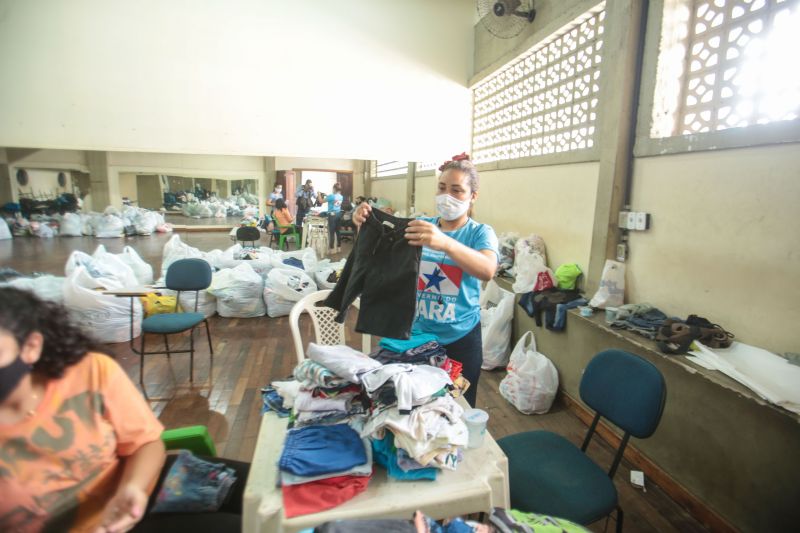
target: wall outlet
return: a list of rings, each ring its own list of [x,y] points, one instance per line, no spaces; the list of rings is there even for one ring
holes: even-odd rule
[[[635,220],[634,229],[641,231],[649,229],[650,225],[650,214],[642,212],[636,212],[635,215]]]
[[[635,229],[636,223],[636,219],[637,213],[633,212],[629,212],[628,215],[627,222],[627,226],[626,224],[627,229],[631,230]]]
[[[621,229],[628,229],[628,218],[629,212],[627,211],[621,211],[619,214],[618,223],[618,227]]]

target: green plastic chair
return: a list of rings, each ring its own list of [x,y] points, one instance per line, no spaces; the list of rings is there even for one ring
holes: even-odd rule
[[[211,457],[216,456],[216,449],[206,426],[200,425],[165,430],[160,437],[164,443],[167,450],[175,450],[184,449],[189,451],[198,456],[207,456]]]
[[[613,481],[614,476],[630,437],[647,438],[655,432],[662,414],[666,396],[666,388],[663,375],[653,364],[633,354],[619,350],[607,350],[596,355],[587,366],[580,384],[580,397],[596,414],[580,449],[563,437],[548,431],[533,431],[514,434],[497,441],[509,460],[509,480],[512,508],[523,511],[560,517],[583,525],[587,525],[608,516],[616,509],[616,530],[621,532],[624,517]],[[625,432],[612,464],[607,473],[584,454],[602,415]]]
[[[294,224],[284,225],[279,224],[276,218],[272,217],[274,228],[271,236],[270,245],[271,248],[273,240],[277,237],[278,239],[278,248],[282,250],[289,247],[286,245],[287,241],[287,237],[292,236],[295,238],[296,247],[299,249],[301,235]],[[290,230],[284,233],[283,234],[282,229],[287,229]]]

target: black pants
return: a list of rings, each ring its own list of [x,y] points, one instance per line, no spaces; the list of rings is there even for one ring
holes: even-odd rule
[[[482,338],[481,325],[479,322],[473,329],[463,337],[449,344],[444,346],[446,352],[448,357],[462,363],[462,374],[470,383],[470,387],[464,395],[464,397],[471,407],[475,407],[478,384],[481,370],[482,358]]]
[[[167,533],[185,531],[191,531],[197,533],[213,533],[225,531],[241,531],[243,495],[249,472],[250,464],[223,458],[213,457],[202,457],[211,462],[222,463],[235,470],[236,480],[229,493],[225,502],[218,511],[203,513],[150,513],[166,476],[178,455],[168,455],[155,488],[150,498],[145,516],[134,528],[131,532],[142,533]]]
[[[416,295],[421,251],[421,247],[409,245],[404,235],[410,219],[398,218],[375,209],[361,227],[338,283],[323,304],[340,311],[334,320],[343,324],[349,306],[360,295],[360,310],[356,326],[356,332],[408,340],[416,311]]]

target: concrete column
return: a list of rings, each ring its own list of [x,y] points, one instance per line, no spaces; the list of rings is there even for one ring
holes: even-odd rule
[[[96,211],[102,211],[108,206],[113,206],[119,209],[122,207],[118,173],[114,171],[109,167],[108,159],[108,152],[94,151],[87,151],[86,156],[89,169],[91,187],[92,209]]]
[[[617,226],[618,214],[623,206],[626,186],[631,173],[632,142],[634,137],[638,81],[638,69],[640,42],[644,37],[644,23],[643,10],[646,3],[639,0],[621,0],[606,3],[606,12],[603,53],[606,59],[601,66],[601,106],[596,137],[600,150],[599,171],[590,260],[586,282],[587,293],[591,294],[597,288],[605,260],[616,256],[616,246],[619,242],[620,232]]]
[[[269,157],[264,157],[264,172],[259,184],[259,189],[258,193],[259,201],[259,212],[263,214],[263,213],[266,208],[266,201],[271,191],[273,190],[276,177],[277,166],[275,157],[271,156]],[[285,191],[284,198],[289,192],[289,191]]]

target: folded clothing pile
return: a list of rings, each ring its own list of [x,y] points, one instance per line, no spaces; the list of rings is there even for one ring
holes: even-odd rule
[[[280,477],[287,516],[321,511],[342,503],[364,490],[371,474],[373,460],[386,468],[391,477],[408,480],[435,479],[440,468],[455,470],[462,458],[461,448],[467,445],[468,431],[461,417],[463,410],[453,397],[454,385],[451,375],[460,378],[460,366],[446,357],[443,349],[434,338],[421,337],[413,341],[387,341],[377,353],[382,359],[372,358],[347,346],[326,346],[309,343],[307,357],[294,370],[292,380],[274,382],[264,390],[265,409],[291,416],[292,429],[288,433],[280,465]],[[387,345],[404,351],[388,350]]]
[[[662,311],[646,303],[639,304],[628,304],[618,307],[615,321],[611,323],[611,327],[619,329],[626,329],[650,339],[655,339],[659,329],[668,318]]]

